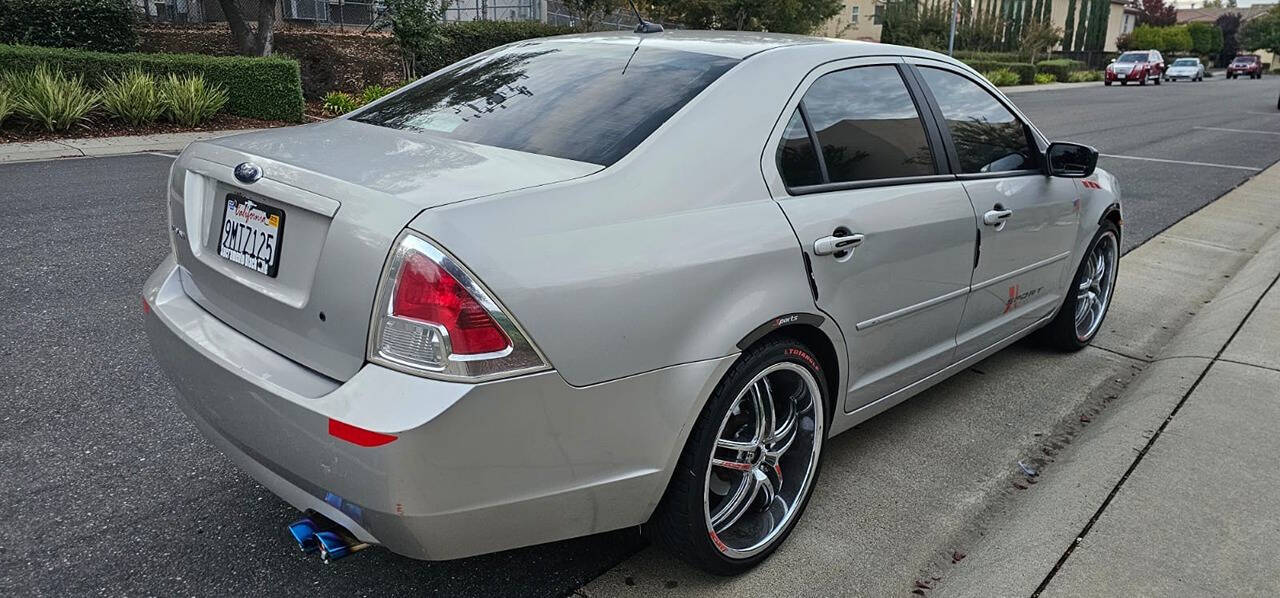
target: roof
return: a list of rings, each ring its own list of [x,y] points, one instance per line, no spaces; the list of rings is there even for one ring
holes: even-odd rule
[[[1255,4],[1250,6],[1242,7],[1207,8],[1183,9],[1177,9],[1176,23],[1203,22],[1213,23],[1224,14],[1233,13],[1241,14],[1241,21],[1247,21],[1262,15],[1273,8],[1276,4]]]
[[[885,47],[873,42],[863,42],[790,34],[730,31],[669,30],[664,32],[643,34],[625,31],[586,33],[544,38],[567,42],[600,43],[618,43],[633,44],[640,39],[647,46],[707,54],[739,59],[770,49],[804,45],[845,44],[859,44],[871,47]]]

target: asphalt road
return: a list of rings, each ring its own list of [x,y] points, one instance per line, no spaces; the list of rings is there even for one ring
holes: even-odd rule
[[[201,438],[171,402],[171,388],[155,365],[141,329],[139,286],[166,251],[162,189],[168,158],[145,155],[0,165],[0,334],[0,594],[196,595],[329,594],[342,595],[557,595],[567,593],[626,558],[642,546],[632,530],[447,563],[418,563],[375,548],[330,567],[299,554],[283,529],[297,514],[234,467]],[[1276,79],[1225,81],[1143,87],[1096,87],[1016,94],[1013,98],[1049,137],[1092,143],[1104,153],[1127,158],[1103,158],[1102,166],[1120,176],[1127,205],[1127,248],[1131,248],[1245,180],[1254,171],[1280,159],[1280,112],[1275,112]],[[1217,164],[1210,166],[1143,160],[1136,158]]]

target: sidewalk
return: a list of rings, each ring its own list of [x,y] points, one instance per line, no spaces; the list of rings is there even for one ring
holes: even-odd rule
[[[1127,479],[1055,575],[1050,578],[1041,596],[1118,595],[1274,595],[1280,585],[1280,468],[1276,468],[1276,455],[1280,455],[1280,349],[1280,294],[1273,278],[1264,296],[1174,412],[1163,429],[1158,430]],[[1280,252],[1274,252],[1265,259],[1280,259]]]
[[[59,140],[0,144],[0,163],[41,160],[72,157],[105,156],[136,153],[148,151],[163,152],[179,152],[192,142],[235,134],[251,132],[255,129],[242,129],[133,136],[69,139]]]

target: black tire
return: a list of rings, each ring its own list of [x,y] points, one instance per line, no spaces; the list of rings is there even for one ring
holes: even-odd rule
[[[1112,84],[1112,82],[1110,81],[1104,81],[1104,85],[1107,86],[1111,86]]]
[[[650,519],[642,528],[644,535],[682,560],[711,574],[729,576],[746,572],[766,559],[784,542],[801,518],[819,478],[823,450],[827,436],[830,399],[816,354],[801,342],[785,337],[777,337],[752,347],[742,354],[715,389],[693,427],[662,500]],[[723,544],[709,529],[704,503],[711,460],[721,427],[736,399],[759,373],[783,361],[798,365],[812,375],[819,390],[820,405],[815,403],[814,413],[820,411],[821,434],[816,433],[818,426],[811,427],[817,447],[817,459],[807,486],[798,497],[794,513],[763,550],[744,558],[732,558],[722,551]]]
[[[1154,81],[1155,85],[1161,85],[1161,82],[1163,77],[1161,76],[1157,76]]]
[[[1079,299],[1076,290],[1087,268],[1085,257],[1089,257],[1105,235],[1114,235],[1117,252],[1120,245],[1120,230],[1111,220],[1104,220],[1093,238],[1084,254],[1068,288],[1061,307],[1053,320],[1036,333],[1042,343],[1052,348],[1066,352],[1078,351],[1089,345],[1100,329],[1101,325],[1084,339],[1077,335],[1075,318],[1076,310]],[[1113,269],[1113,282],[1107,290],[1105,307],[1109,310],[1115,287],[1114,281],[1118,276],[1119,261],[1118,254]],[[1103,316],[1105,320],[1106,309]]]

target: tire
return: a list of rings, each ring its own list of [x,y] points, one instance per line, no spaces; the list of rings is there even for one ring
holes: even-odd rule
[[[692,429],[663,498],[643,530],[647,537],[687,563],[713,574],[726,576],[744,573],[770,556],[787,538],[806,508],[819,475],[827,432],[830,400],[815,353],[799,341],[780,336],[748,349],[728,371],[707,402]],[[723,443],[750,444],[761,438],[767,439],[749,451],[723,447]],[[766,429],[774,430],[781,440],[771,446]],[[769,447],[777,449],[785,442],[781,457],[773,457]],[[772,415],[764,419],[763,404],[773,405]],[[782,476],[785,471],[805,472],[802,479],[799,473]],[[776,423],[779,416],[792,423]]]
[[[1161,76],[1157,76],[1154,80],[1154,84],[1158,86],[1159,85],[1161,85],[1162,78]]]
[[[1112,85],[1112,81],[1104,81],[1104,85],[1106,86],[1110,86]]]
[[[1037,333],[1041,341],[1052,348],[1066,352],[1073,352],[1082,349],[1090,343],[1100,329],[1110,305],[1117,279],[1119,262],[1120,231],[1112,221],[1105,220],[1091,241],[1066,293],[1063,303],[1054,319]],[[1096,288],[1102,291],[1101,313],[1094,323],[1091,315],[1088,329],[1081,333],[1078,310],[1085,281],[1093,278],[1092,258],[1096,257],[1099,246],[1109,245],[1108,249],[1111,253],[1106,269],[1099,284],[1092,284],[1087,291],[1092,295],[1097,295],[1093,292]]]

